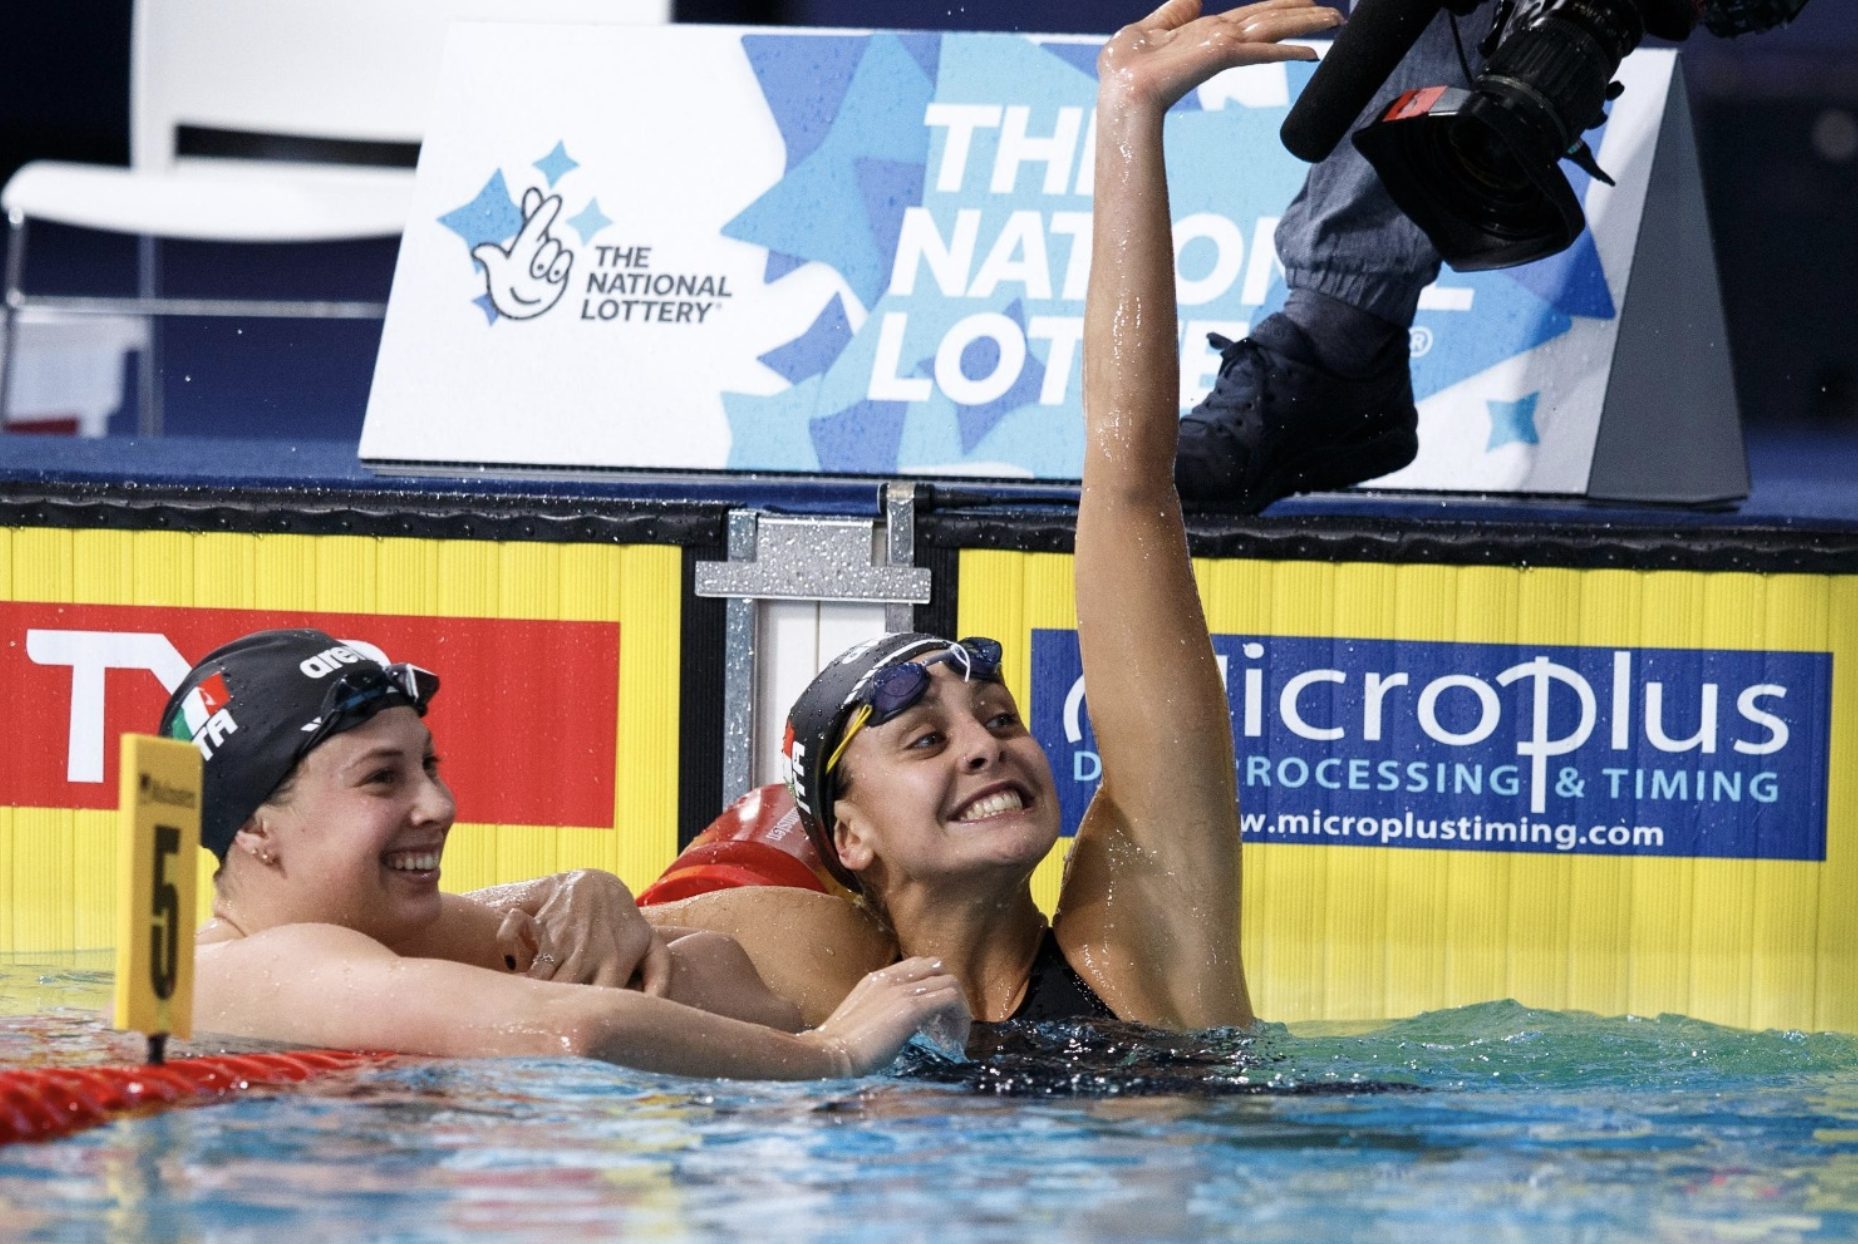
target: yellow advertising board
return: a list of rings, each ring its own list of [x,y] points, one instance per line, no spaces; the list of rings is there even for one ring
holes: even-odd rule
[[[1244,838],[1242,927],[1247,969],[1260,1014],[1279,1021],[1389,1018],[1494,999],[1611,1014],[1679,1013],[1742,1027],[1858,1031],[1858,773],[1849,761],[1858,722],[1858,578],[1829,575],[1219,559],[1196,561],[1196,572],[1232,704]],[[1070,825],[1095,785],[1087,722],[1063,708],[1082,701],[1070,555],[966,550],[960,555],[959,632],[1005,640],[1008,678],[1052,760]],[[1056,899],[1058,852],[1034,882],[1043,903]]]
[[[438,672],[444,684],[428,715],[460,816],[444,856],[444,886],[455,891],[577,867],[605,868],[642,887],[677,853],[681,548],[661,546],[356,536],[0,527],[0,698],[9,705],[8,747],[0,753],[0,952],[108,948],[116,934],[115,814],[120,734],[154,731],[170,687],[213,648],[251,630],[303,625],[367,643]],[[210,902],[213,859],[200,852],[200,907]]]

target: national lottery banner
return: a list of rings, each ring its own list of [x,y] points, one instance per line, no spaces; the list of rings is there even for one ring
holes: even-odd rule
[[[465,24],[453,27],[400,257],[360,451],[368,462],[1076,479],[1081,463],[1080,350],[1090,245],[1097,40],[1013,35],[758,30],[705,26],[564,28]],[[1412,336],[1423,456],[1388,482],[1418,488],[1581,492],[1587,484],[1635,240],[1674,64],[1672,53],[1641,52],[1620,69],[1627,89],[1594,142],[1616,188],[1573,175],[1593,228],[1567,253],[1519,270],[1445,277],[1425,294]],[[1220,364],[1208,333],[1237,338],[1285,297],[1272,233],[1305,174],[1275,134],[1312,67],[1297,63],[1230,70],[1182,100],[1167,125],[1185,406],[1209,390]]]

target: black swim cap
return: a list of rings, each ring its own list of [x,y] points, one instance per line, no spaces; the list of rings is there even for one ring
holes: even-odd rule
[[[160,735],[194,742],[204,758],[204,787],[201,826],[201,843],[223,861],[239,829],[309,751],[332,735],[362,724],[384,708],[409,705],[424,716],[427,702],[438,687],[437,675],[405,665],[389,666],[317,629],[291,629],[254,632],[216,649],[192,669],[170,697],[160,717]]]
[[[863,691],[877,671],[928,652],[945,650],[955,646],[955,641],[925,633],[890,633],[856,645],[841,654],[820,671],[795,702],[789,714],[782,746],[784,776],[805,830],[831,874],[855,893],[863,893],[857,877],[841,863],[834,842],[832,809],[836,793],[836,775],[826,766]]]

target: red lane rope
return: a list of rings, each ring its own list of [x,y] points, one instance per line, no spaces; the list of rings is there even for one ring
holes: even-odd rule
[[[381,1052],[324,1050],[314,1051],[210,1056],[175,1060],[156,1065],[100,1066],[0,1070],[0,1143],[49,1139],[99,1124],[120,1113],[172,1106],[204,1104],[229,1098],[251,1088],[299,1082],[324,1074],[382,1062],[395,1056]]]

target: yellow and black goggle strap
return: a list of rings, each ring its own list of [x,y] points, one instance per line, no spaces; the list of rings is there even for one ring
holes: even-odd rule
[[[837,745],[827,758],[824,768],[824,773],[829,775],[835,771],[851,741],[869,720],[873,712],[872,705],[862,702],[854,711],[847,721]]]

